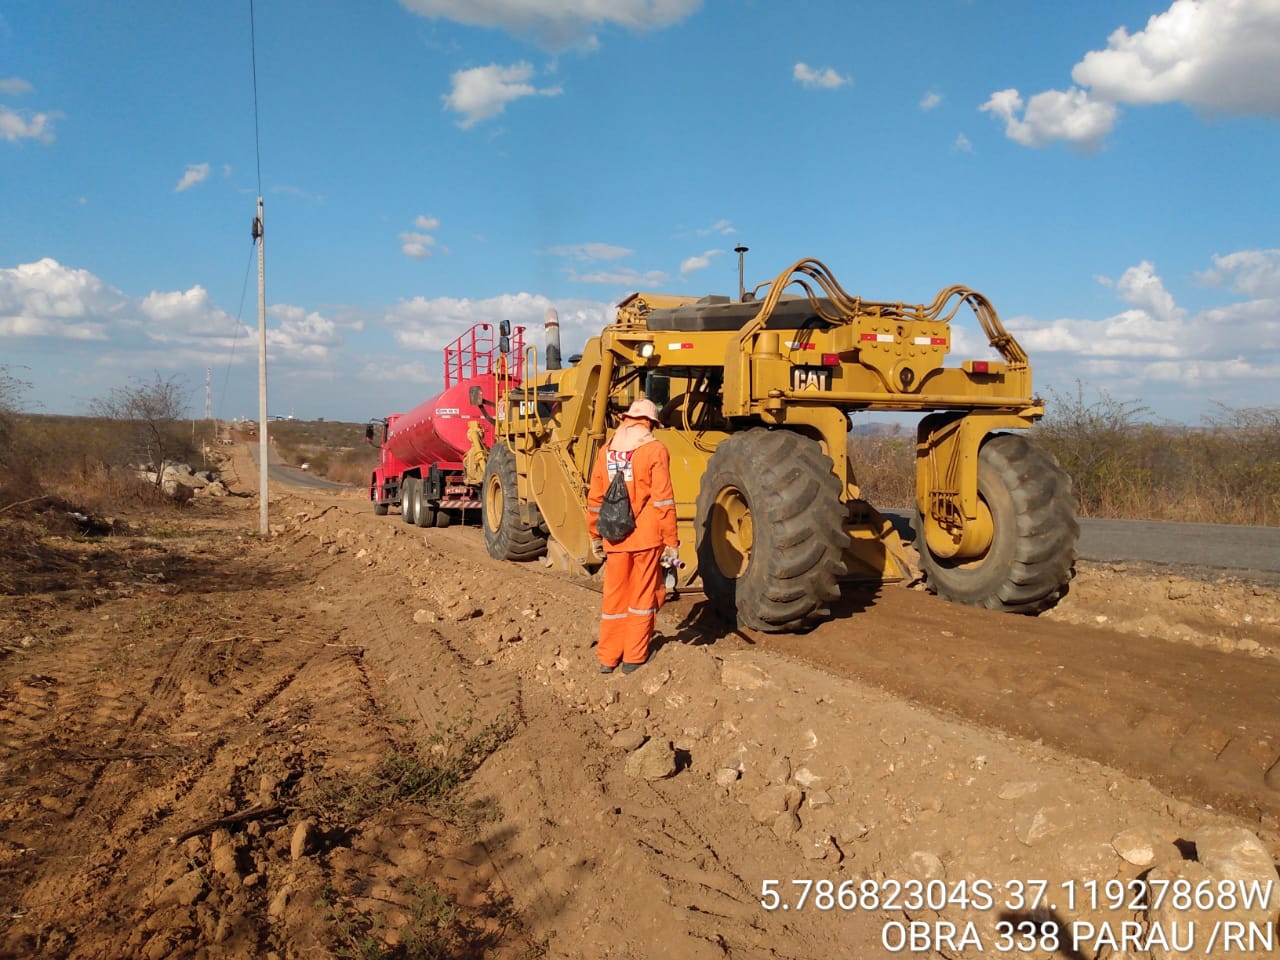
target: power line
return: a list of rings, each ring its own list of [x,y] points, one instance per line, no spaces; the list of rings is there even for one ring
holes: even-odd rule
[[[249,0],[251,35],[251,58],[253,85],[255,142],[255,157],[257,172],[258,195],[262,195],[262,185],[260,157],[259,117],[256,69],[256,39],[254,9],[253,0]]]

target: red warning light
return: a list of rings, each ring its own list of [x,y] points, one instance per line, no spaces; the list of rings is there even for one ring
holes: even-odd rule
[[[821,363],[825,366],[840,366],[840,358],[838,353],[823,353],[821,356]]]

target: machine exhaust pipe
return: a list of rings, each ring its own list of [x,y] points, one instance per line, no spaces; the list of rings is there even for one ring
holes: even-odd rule
[[[544,314],[546,365],[546,370],[558,370],[562,369],[561,358],[560,331],[558,312],[554,306],[547,308]]]

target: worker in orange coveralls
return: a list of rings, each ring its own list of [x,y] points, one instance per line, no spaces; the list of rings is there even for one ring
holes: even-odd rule
[[[623,470],[636,527],[623,541],[603,543],[605,562],[601,627],[597,651],[603,673],[611,673],[621,662],[623,674],[631,673],[647,661],[657,613],[665,598],[660,562],[677,558],[678,540],[668,449],[653,436],[652,429],[661,426],[655,404],[646,398],[634,401],[594,465],[588,495],[588,527],[598,551],[601,545],[597,522],[601,504],[615,472]]]

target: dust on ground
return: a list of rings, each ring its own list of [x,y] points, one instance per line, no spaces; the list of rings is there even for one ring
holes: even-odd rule
[[[588,583],[488,558],[475,528],[420,529],[374,515],[358,496],[305,499],[282,492],[272,501],[272,537],[252,536],[257,504],[247,498],[197,504],[157,535],[47,539],[0,563],[17,589],[0,599],[0,955],[67,957],[715,957],[889,957],[899,931],[928,931],[922,955],[1001,955],[999,923],[1026,924],[1034,942],[1016,956],[1120,956],[1099,934],[1056,952],[1042,934],[1053,924],[1131,922],[1148,935],[1172,921],[1151,903],[1089,904],[1085,881],[1275,879],[1277,805],[1265,792],[1276,745],[1260,732],[1231,756],[1261,802],[1228,812],[1207,808],[1196,782],[1171,782],[1157,752],[1104,761],[938,696],[967,674],[1008,710],[1052,718],[1060,698],[1090,700],[1101,717],[1112,696],[1083,659],[1046,659],[1045,644],[1134,644],[1176,676],[1184,655],[1230,679],[1275,664],[1274,622],[1253,624],[1232,642],[1196,644],[1173,636],[1193,616],[1274,616],[1275,594],[1189,594],[1112,569],[1087,571],[1052,618],[998,618],[889,585],[854,599],[860,609],[800,639],[726,632],[689,596],[663,609],[655,658],[632,676],[598,674],[592,648],[600,600]],[[1040,647],[1040,664],[1003,674],[968,646],[993,633],[1008,646]],[[1159,719],[1180,714],[1163,678],[1131,693]],[[857,672],[875,650],[914,686]],[[1168,731],[1151,721],[1117,731],[1118,742],[1155,742]],[[1230,916],[1274,931],[1280,890],[1262,910]],[[1115,631],[1153,610],[1174,630],[1151,630]],[[1044,881],[1042,902],[1014,901],[1015,884]],[[911,902],[911,890],[949,890],[950,900]],[[1166,955],[1148,940],[1128,956]],[[942,938],[948,922],[969,941]],[[38,554],[44,580],[27,574]]]

